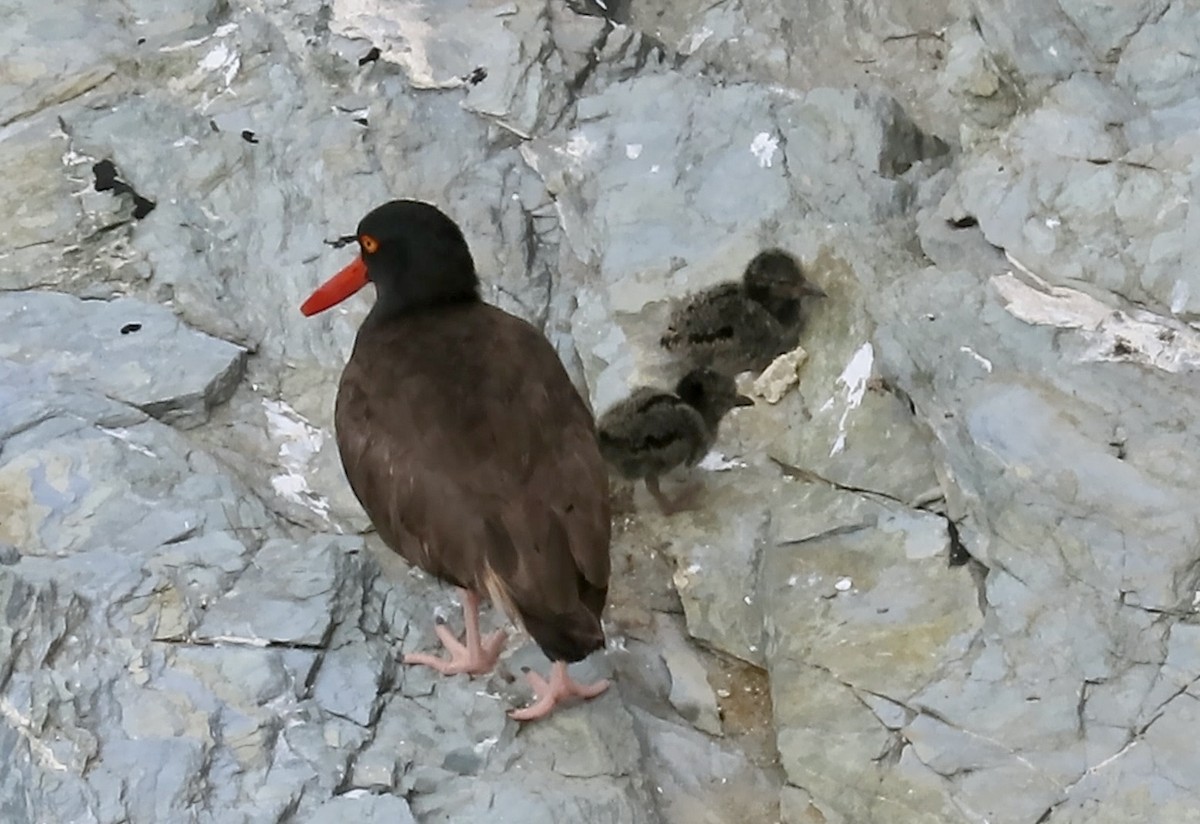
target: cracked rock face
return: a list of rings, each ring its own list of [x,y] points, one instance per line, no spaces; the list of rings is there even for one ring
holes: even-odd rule
[[[72,376],[111,398],[137,408],[158,419],[184,428],[204,423],[211,408],[228,400],[245,370],[245,351],[240,347],[187,328],[167,309],[130,298],[83,301],[69,295],[51,292],[15,292],[0,295],[0,322],[7,331],[6,340],[0,344],[0,356],[19,362],[32,362],[58,376]]]
[[[22,0],[0,12],[9,41],[0,60],[0,155],[10,183],[0,213],[0,589],[0,821],[305,821],[922,822],[1017,824],[1200,820],[1196,546],[1200,442],[1194,398],[1200,293],[1194,247],[1200,17],[1191,5],[1158,0],[1114,5],[988,0],[827,6],[776,2],[303,2],[100,3],[76,10]],[[336,244],[369,208],[395,196],[433,200],[464,227],[489,300],[541,326],[596,410],[640,384],[669,383],[675,366],[657,343],[672,305],[687,293],[735,278],[762,247],[786,248],[826,294],[806,321],[795,363],[762,404],[729,415],[714,451],[696,470],[698,509],[663,518],[641,488],[617,486],[609,651],[580,665],[580,677],[613,676],[617,690],[520,730],[503,711],[530,698],[519,670],[548,663],[521,637],[489,679],[442,679],[397,664],[403,653],[432,647],[435,614],[460,627],[455,596],[379,547],[343,478],[330,429],[336,381],[368,299],[308,320],[295,307],[352,254]]]

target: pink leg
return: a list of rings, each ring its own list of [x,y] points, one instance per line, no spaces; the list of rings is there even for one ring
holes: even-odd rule
[[[548,682],[537,673],[531,671],[525,674],[534,690],[536,699],[534,703],[527,707],[509,712],[509,716],[515,720],[522,721],[536,720],[548,716],[560,701],[573,697],[588,699],[598,696],[608,688],[609,684],[608,680],[601,680],[589,685],[581,685],[569,676],[565,662],[555,661],[552,666],[551,676]]]
[[[437,624],[435,630],[445,648],[450,654],[449,660],[425,653],[411,653],[404,656],[403,663],[428,666],[445,675],[464,673],[471,675],[483,675],[492,670],[506,642],[506,633],[502,630],[497,631],[482,640],[479,631],[479,597],[472,591],[460,589],[466,630],[464,646],[444,624]]]

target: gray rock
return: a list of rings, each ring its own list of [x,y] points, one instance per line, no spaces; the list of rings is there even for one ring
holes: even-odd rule
[[[761,607],[755,596],[759,559],[766,537],[767,513],[748,507],[749,511],[742,517],[722,523],[715,515],[705,519],[690,519],[687,526],[674,530],[676,541],[669,550],[676,560],[674,580],[680,594],[690,634],[724,652],[758,665],[762,663],[762,622]],[[742,499],[748,503],[750,495]]]
[[[490,820],[501,822],[530,822],[534,824],[553,824],[560,821],[616,821],[637,824],[656,820],[645,797],[602,778],[566,778],[552,771],[530,769],[515,763],[505,776],[458,778],[450,782],[436,794],[422,795],[413,801],[413,811],[419,820],[439,822]]]
[[[833,810],[851,820],[878,820],[893,804],[915,818],[939,814],[945,802],[924,777],[917,780],[890,770],[881,785],[861,794],[853,788],[864,786],[859,772],[901,750],[903,740],[896,731],[916,713],[908,696],[925,683],[929,672],[954,665],[976,638],[981,620],[968,570],[947,567],[948,538],[944,520],[856,494],[811,484],[801,489],[793,507],[775,518],[776,544],[764,557],[762,572],[764,607],[768,618],[766,650],[782,765],[792,783],[806,788],[821,808]]]
[[[684,635],[671,616],[657,615],[655,623],[655,637],[670,675],[671,683],[668,700],[680,715],[702,731],[712,735],[721,735],[722,728],[715,694],[707,679],[706,668],[694,649],[687,644]]]
[[[340,716],[363,726],[368,726],[373,719],[374,703],[380,691],[387,651],[378,645],[358,644],[329,651],[324,657],[313,687],[313,699],[327,712]]]
[[[635,712],[645,742],[647,779],[652,783],[662,820],[671,824],[715,824],[736,820],[759,821],[777,821],[780,789],[778,778],[774,771],[756,766],[730,744],[715,741],[692,730],[688,730],[641,712]]]
[[[1200,287],[1186,261],[1182,239],[1189,223],[1183,202],[1192,185],[1185,159],[1194,136],[1179,130],[1163,112],[1138,108],[1124,93],[1097,80],[1079,76],[1054,88],[1043,107],[1016,120],[1012,128],[1012,146],[1053,146],[1052,153],[1032,153],[992,147],[966,163],[949,196],[978,220],[987,241],[1004,249],[1016,264],[1053,283],[1074,280],[1179,314],[1195,314]],[[1130,234],[1113,233],[1108,226],[1114,215]],[[1137,231],[1153,224],[1154,232]]]
[[[1105,329],[1075,326],[1071,312],[1047,320],[1023,309],[1063,298],[1079,308],[1121,300],[1092,286],[1085,291],[1032,280],[1020,292],[1014,280],[982,270],[972,276],[980,286],[973,306],[944,299],[942,271],[927,270],[906,278],[901,312],[928,312],[927,345],[892,337],[882,349],[926,413],[947,457],[960,502],[971,515],[972,552],[992,568],[986,584],[984,632],[957,672],[946,672],[907,705],[928,710],[934,720],[915,719],[903,735],[913,742],[913,752],[944,777],[971,771],[955,795],[965,808],[1010,810],[1012,820],[1082,803],[1098,765],[1121,760],[1159,704],[1147,693],[1163,660],[1163,632],[1150,619],[1157,609],[1175,610],[1191,603],[1190,583],[1182,593],[1177,582],[1188,561],[1169,550],[1150,556],[1130,548],[1142,543],[1147,516],[1164,532],[1183,537],[1195,528],[1182,513],[1182,480],[1195,472],[1185,464],[1165,473],[1155,454],[1182,449],[1193,436],[1187,429],[1166,435],[1161,418],[1173,418],[1172,385],[1178,381],[1171,359],[1145,357],[1127,373],[1106,358],[1138,362],[1136,336],[1126,353],[1112,341],[1098,354],[1094,345]],[[916,363],[942,362],[954,347],[973,362],[918,378],[911,370]],[[1101,652],[1102,648],[1155,650],[1135,661]],[[1023,787],[1019,801],[993,792],[999,785]],[[1170,806],[1193,792],[1186,785],[1163,799]],[[1147,440],[1131,450],[1123,434],[1131,430]],[[1170,319],[1134,315],[1138,322],[1171,326]],[[1170,334],[1159,343],[1186,346],[1186,333],[1177,340]],[[1031,383],[1009,381],[1014,374],[1038,375]],[[1066,335],[1053,349],[1046,335]],[[1111,780],[1122,781],[1119,770],[1105,770]],[[1111,820],[1124,816],[1117,802]],[[1081,625],[1104,629],[1080,633]]]
[[[210,408],[228,399],[244,371],[246,353],[242,348],[186,328],[168,309],[125,297],[110,301],[82,301],[68,294],[44,292],[15,292],[0,295],[0,321],[9,332],[0,344],[0,357],[37,364],[54,374],[78,380],[108,396],[138,408],[157,419],[192,427],[205,421]]]
[[[1200,474],[1192,385],[1199,358],[1194,216],[1199,18],[1189,3],[1040,4],[1025,0],[809,6],[775,2],[506,3],[99,3],[75,10],[21,1],[6,8],[0,151],[12,190],[0,208],[7,241],[0,270],[0,544],[0,687],[0,820],[11,821],[521,820],[528,821],[1124,822],[1145,817],[1146,797],[1163,820],[1195,821],[1196,544],[1191,502]],[[542,326],[596,409],[676,368],[656,344],[670,302],[734,276],[763,245],[788,247],[828,294],[802,332],[808,357],[789,395],[730,417],[704,469],[698,511],[661,519],[638,493],[620,516],[610,633],[618,690],[519,731],[502,710],[529,697],[513,670],[547,663],[519,638],[495,677],[443,679],[396,664],[403,651],[432,648],[432,612],[460,621],[444,589],[348,537],[367,525],[342,476],[330,429],[333,386],[369,299],[305,320],[295,306],[352,254],[326,246],[373,205],[395,195],[432,199],[464,225],[490,299]],[[751,767],[736,733],[715,741],[675,719],[681,711],[714,721],[694,659],[653,612],[679,610],[694,640],[768,668],[778,769]],[[136,309],[144,329],[114,337],[108,313]],[[96,165],[106,160],[126,185],[99,191]],[[600,655],[580,675],[610,673]]]
[[[338,616],[341,593],[334,583],[343,575],[347,554],[360,546],[357,540],[316,537],[299,547],[292,541],[281,539],[264,543],[241,578],[217,601],[209,606],[197,631],[197,636],[202,639],[259,645],[278,643],[314,647],[327,645]]]
[[[404,800],[393,795],[356,794],[352,792],[329,800],[316,810],[308,820],[313,824],[340,824],[347,821],[360,822],[364,824],[416,824],[408,804]]]
[[[686,70],[718,72],[722,76],[753,80],[765,86],[801,90],[824,86],[865,86],[886,88],[925,121],[937,122],[940,134],[952,133],[956,123],[939,97],[944,90],[943,68],[949,28],[969,14],[962,3],[944,1],[908,4],[868,1],[860,4],[852,15],[841,8],[814,6],[801,7],[773,1],[739,4],[656,1],[627,5],[631,24],[682,57],[687,56]],[[796,59],[796,55],[820,55],[820,59]]]

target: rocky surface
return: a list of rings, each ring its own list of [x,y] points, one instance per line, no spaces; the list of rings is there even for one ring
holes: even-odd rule
[[[0,62],[0,158],[11,172],[0,219],[0,701],[0,821],[237,821],[988,822],[1000,824],[1198,820],[1199,520],[1189,503],[1200,472],[1193,385],[1200,358],[1200,270],[1194,253],[1200,13],[1193,4],[1155,0],[1117,5],[994,0],[828,5],[775,2],[420,2],[243,0],[182,5],[104,0],[73,11],[22,0],[1,11],[9,43]],[[303,320],[297,303],[350,254],[332,244],[370,207],[394,195],[432,199],[464,226],[491,300],[540,324],[599,411],[636,383],[668,381],[675,367],[655,345],[672,300],[736,275],[761,246],[789,248],[826,293],[804,329],[794,388],[731,415],[700,470],[699,509],[665,519],[639,489],[618,486],[609,651],[581,665],[618,682],[603,698],[520,729],[502,711],[529,696],[515,673],[547,662],[521,642],[490,680],[439,679],[397,665],[401,653],[431,644],[434,613],[459,620],[452,594],[381,551],[342,479],[330,431],[334,384],[367,300]]]
[[[83,301],[64,293],[24,291],[0,294],[0,322],[6,330],[6,340],[0,343],[0,358],[35,364],[63,377],[71,377],[111,398],[133,406],[162,421],[186,428],[204,423],[211,408],[228,400],[244,372],[246,351],[239,346],[186,328],[168,309],[131,298]]]

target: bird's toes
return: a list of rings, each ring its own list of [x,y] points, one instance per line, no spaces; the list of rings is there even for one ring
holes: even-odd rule
[[[431,654],[423,653],[408,653],[403,658],[403,664],[410,665],[427,666],[444,675],[452,675],[461,673],[460,662],[453,657],[449,659],[443,659]]]
[[[497,630],[486,637],[481,644],[482,652],[494,663],[505,646],[507,641],[507,633],[503,630]]]
[[[606,678],[589,684],[581,684],[573,679],[569,679],[566,683],[566,691],[571,695],[577,696],[586,699],[593,698],[603,693],[610,686],[610,682]]]
[[[453,633],[445,624],[440,623],[435,625],[435,631],[446,650],[452,654],[461,656],[467,654],[467,648]]]
[[[540,698],[528,707],[510,710],[508,714],[511,719],[518,721],[530,721],[546,717],[552,712],[558,702],[552,693]]]

